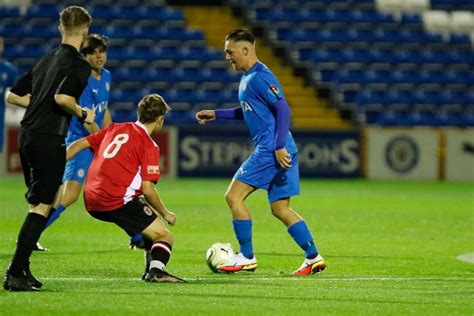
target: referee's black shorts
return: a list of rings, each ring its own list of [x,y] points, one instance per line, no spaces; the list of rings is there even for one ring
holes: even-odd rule
[[[25,195],[27,201],[31,204],[36,205],[40,203],[49,204],[53,203],[57,192],[61,184],[66,162],[66,149],[64,136],[35,133],[36,132],[21,129],[19,141],[19,152],[24,175],[25,183],[28,189]]]
[[[99,220],[114,223],[125,231],[130,237],[140,233],[152,223],[158,216],[144,203],[137,197],[123,206],[115,210],[109,211],[89,211],[90,215]]]

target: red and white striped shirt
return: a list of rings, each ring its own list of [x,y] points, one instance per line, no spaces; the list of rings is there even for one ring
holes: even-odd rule
[[[100,131],[86,137],[94,153],[94,157],[87,175],[84,192],[85,205],[88,211],[111,211],[121,207],[137,196],[142,194],[142,181],[158,181],[160,177],[159,162],[160,151],[158,146],[148,134],[143,124],[138,121],[134,123],[115,123]]]

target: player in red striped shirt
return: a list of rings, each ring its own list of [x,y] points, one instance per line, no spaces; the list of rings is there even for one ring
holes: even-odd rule
[[[100,131],[79,140],[71,144],[67,151],[67,159],[71,158],[84,148],[90,148],[95,154],[87,175],[84,192],[84,197],[86,208],[91,216],[102,221],[113,222],[124,230],[131,236],[141,233],[144,237],[146,256],[146,269],[142,279],[149,282],[186,282],[165,272],[164,268],[169,260],[173,243],[173,236],[161,221],[161,217],[171,225],[175,225],[176,215],[166,209],[154,185],[160,179],[159,158],[159,147],[149,135],[158,132],[162,129],[165,115],[170,109],[162,97],[156,94],[152,94],[144,97],[138,104],[138,121],[133,123],[115,123]],[[140,198],[143,193],[144,199]]]

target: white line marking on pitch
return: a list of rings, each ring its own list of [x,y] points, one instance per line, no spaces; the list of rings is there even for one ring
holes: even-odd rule
[[[463,254],[458,256],[457,258],[458,260],[470,263],[474,263],[474,253],[466,253],[468,254]]]
[[[343,282],[366,281],[474,281],[474,278],[470,277],[465,278],[461,277],[432,278],[428,277],[370,277],[326,278],[310,277],[312,278],[302,277],[247,277],[236,277],[230,276],[227,278],[224,277],[220,278],[207,277],[197,278],[183,278],[189,281],[250,281],[315,281],[319,282],[328,281],[332,282],[337,281]],[[41,279],[47,280],[62,281],[141,281],[140,278],[106,278],[80,277],[76,278],[70,277],[49,277]]]

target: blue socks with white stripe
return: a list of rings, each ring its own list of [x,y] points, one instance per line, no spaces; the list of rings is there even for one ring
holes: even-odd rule
[[[240,246],[240,250],[245,257],[249,259],[253,258],[254,254],[253,255],[252,232],[252,220],[232,220],[233,227],[235,234]]]
[[[304,220],[302,220],[288,227],[288,232],[299,246],[305,251],[305,257],[308,259],[313,259],[318,255],[318,251],[314,243],[313,238]]]

